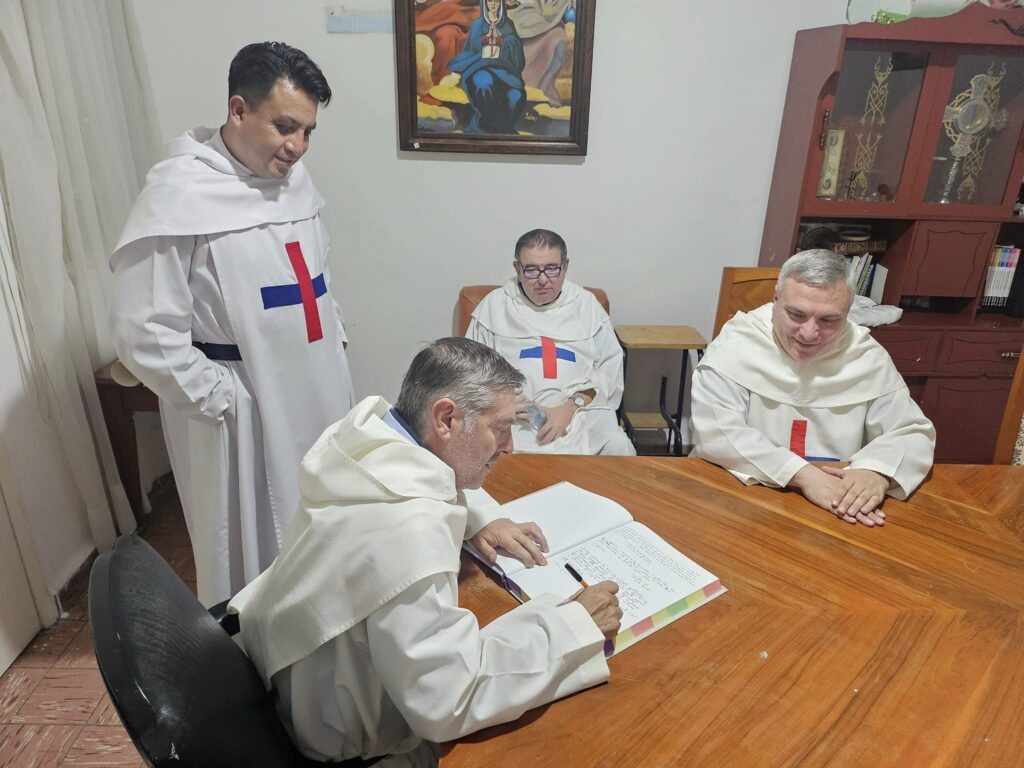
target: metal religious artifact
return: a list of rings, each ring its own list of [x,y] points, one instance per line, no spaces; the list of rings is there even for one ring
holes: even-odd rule
[[[949,170],[940,203],[954,203],[954,186],[956,201],[969,202],[976,191],[976,179],[981,169],[988,146],[992,140],[991,133],[1002,129],[1008,123],[1007,109],[999,107],[1001,82],[1006,73],[1006,64],[996,75],[994,62],[989,65],[988,73],[975,75],[970,81],[970,88],[958,94],[946,108],[943,117],[943,127],[952,144],[949,151],[954,160]]]

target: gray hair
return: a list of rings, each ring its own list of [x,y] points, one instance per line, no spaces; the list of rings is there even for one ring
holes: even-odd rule
[[[776,285],[776,293],[780,292],[786,280],[792,278],[800,282],[820,287],[829,286],[839,282],[845,283],[850,291],[851,299],[855,293],[855,287],[852,282],[852,276],[847,257],[826,249],[812,249],[799,252],[791,257],[782,265]]]
[[[519,392],[525,380],[524,376],[495,351],[480,343],[463,337],[449,337],[436,340],[420,351],[414,358],[404,378],[395,408],[421,438],[428,421],[430,409],[437,400],[444,397],[450,398],[461,410],[467,422],[467,430],[472,431],[477,416],[493,407],[501,394]]]
[[[545,229],[534,229],[521,236],[518,240],[515,247],[515,260],[521,263],[520,255],[525,248],[552,248],[556,247],[560,250],[562,264],[567,261],[567,246],[565,240],[556,232]]]

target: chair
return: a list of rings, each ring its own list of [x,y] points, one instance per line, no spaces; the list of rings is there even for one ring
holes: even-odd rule
[[[463,287],[460,291],[457,306],[456,323],[456,332],[458,336],[464,336],[468,327],[472,313],[487,294],[500,287],[496,285],[475,285]],[[610,313],[610,304],[606,293],[602,289],[586,288],[594,295],[605,310]]]
[[[718,335],[723,325],[739,311],[749,311],[773,300],[775,287],[779,272],[779,268],[747,268],[725,267],[723,271],[713,333],[713,338]]]
[[[305,759],[294,747],[276,713],[271,694],[267,692],[252,663],[155,550],[135,534],[120,537],[112,551],[99,555],[92,568],[89,587],[89,612],[95,654],[109,695],[132,741],[151,766],[238,767],[252,768],[324,766],[322,762]]]
[[[1024,444],[1024,365],[1021,361],[1021,353],[1017,353],[1017,363],[1015,375],[1012,383],[997,439],[992,464],[1017,464],[1024,463],[1024,459],[1019,455],[1015,457],[1015,446]]]

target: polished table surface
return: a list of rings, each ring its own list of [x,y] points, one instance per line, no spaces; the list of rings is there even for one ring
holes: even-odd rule
[[[520,455],[501,458],[484,485],[501,503],[565,479],[615,500],[690,557],[720,577],[729,591],[610,660],[611,682],[529,712],[513,723],[491,728],[444,746],[442,768],[461,766],[698,766],[923,766],[1024,766],[1024,467],[941,465],[908,502],[886,501],[887,524],[876,529],[845,524],[793,493],[758,487],[746,488],[721,469],[691,458],[547,457]],[[486,622],[514,607],[514,601],[468,562],[460,576],[460,601]]]

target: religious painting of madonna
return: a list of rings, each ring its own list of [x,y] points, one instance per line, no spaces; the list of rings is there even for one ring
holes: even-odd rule
[[[403,150],[426,151],[586,155],[595,0],[394,0],[399,108],[400,145]]]

